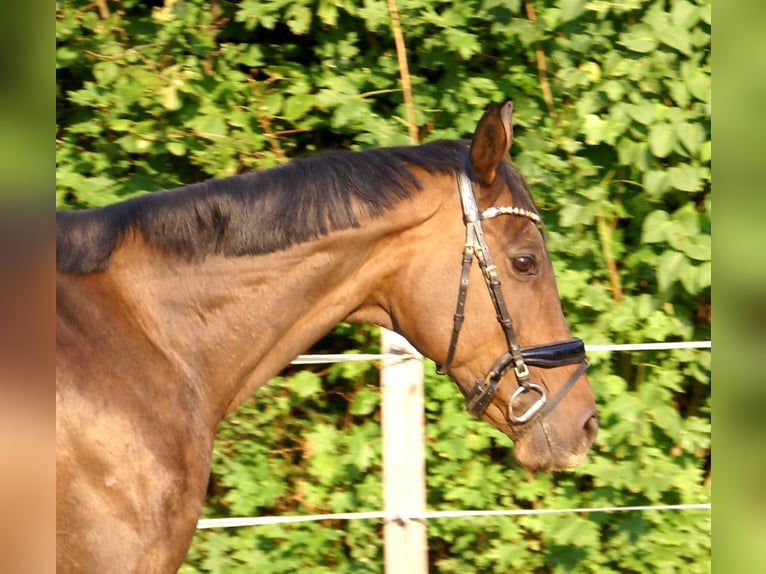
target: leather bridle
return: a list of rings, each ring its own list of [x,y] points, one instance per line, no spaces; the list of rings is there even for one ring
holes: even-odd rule
[[[505,416],[507,422],[512,425],[526,425],[541,418],[553,409],[583,373],[588,365],[582,340],[575,338],[566,341],[521,348],[517,341],[512,320],[506,306],[496,268],[493,263],[483,231],[481,222],[501,215],[512,215],[524,217],[540,225],[540,217],[532,211],[517,207],[491,207],[483,211],[479,210],[467,171],[457,171],[457,180],[463,212],[466,235],[458,297],[452,332],[446,359],[439,371],[446,374],[452,362],[464,316],[464,310],[472,261],[476,257],[496,312],[497,319],[504,333],[508,350],[493,363],[485,376],[477,380],[471,390],[466,393],[465,403],[469,414],[479,418],[485,411],[497,392],[500,381],[509,370],[513,369],[518,386],[511,396]],[[552,368],[579,363],[579,367],[550,401],[545,386],[530,381],[529,366]],[[514,405],[521,396],[532,392],[538,398],[519,415],[514,410]]]

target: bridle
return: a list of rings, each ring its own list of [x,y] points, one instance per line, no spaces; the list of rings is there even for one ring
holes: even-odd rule
[[[494,306],[497,318],[504,333],[508,350],[493,363],[485,376],[477,380],[471,390],[465,393],[465,405],[471,416],[480,417],[485,411],[497,392],[501,379],[512,367],[518,384],[510,399],[505,417],[508,423],[514,425],[528,424],[543,417],[554,408],[584,372],[588,365],[582,340],[575,338],[566,341],[521,348],[518,343],[511,318],[501,291],[501,285],[486,242],[481,222],[502,215],[514,215],[529,219],[537,225],[541,224],[540,217],[535,212],[514,206],[491,207],[483,211],[478,208],[469,176],[465,170],[457,171],[457,179],[466,230],[466,237],[459,290],[451,337],[446,360],[438,371],[446,374],[452,362],[464,316],[464,310],[472,261],[476,257]],[[579,367],[554,397],[550,401],[545,387],[531,381],[528,366],[551,368],[578,363]],[[513,409],[519,398],[528,393],[533,393],[538,397],[524,412],[517,414]]]

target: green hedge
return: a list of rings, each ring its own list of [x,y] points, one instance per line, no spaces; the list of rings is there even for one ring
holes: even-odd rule
[[[515,99],[513,160],[525,175],[543,213],[565,313],[574,333],[590,343],[710,339],[711,200],[710,1],[492,0],[398,0],[402,31],[406,39],[419,138],[468,137],[487,102]],[[268,0],[124,2],[59,2],[57,16],[57,205],[61,210],[103,205],[137,194],[282,163],[298,155],[326,148],[360,149],[409,142],[387,1]],[[571,472],[530,476],[512,461],[509,441],[485,424],[468,418],[456,387],[428,367],[426,389],[428,504],[433,509],[544,508],[705,502],[710,498],[710,351],[687,351],[593,354],[590,378],[598,401],[601,431],[587,463]],[[220,427],[205,517],[379,510],[381,506],[378,372],[374,364],[347,364],[288,371],[259,392]],[[710,568],[710,512],[687,511],[434,520],[428,526],[431,572],[648,572],[707,572]],[[377,520],[200,531],[182,572],[381,572],[383,534]],[[376,329],[342,324],[313,351],[377,350]]]

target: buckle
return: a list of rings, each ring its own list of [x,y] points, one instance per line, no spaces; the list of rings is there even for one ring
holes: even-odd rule
[[[511,422],[518,424],[527,422],[544,406],[547,400],[547,394],[544,388],[534,383],[528,383],[518,388],[512,395],[508,405],[508,417]],[[517,416],[514,412],[514,403],[516,399],[527,392],[536,392],[540,397],[523,413]]]
[[[473,416],[477,418],[482,415],[497,392],[498,383],[496,379],[488,377],[489,378],[477,380],[471,391],[466,395],[465,406],[468,412]]]
[[[530,373],[528,368],[525,362],[521,362],[521,369],[518,365],[514,366],[514,371],[518,380],[522,387],[529,385],[524,383],[529,377]]]

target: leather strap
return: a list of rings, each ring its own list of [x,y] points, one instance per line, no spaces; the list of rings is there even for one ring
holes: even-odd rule
[[[524,359],[528,365],[546,368],[552,368],[564,365],[582,362],[585,358],[585,349],[583,341],[578,338],[574,338],[567,341],[540,345],[522,348],[521,352]]]
[[[492,261],[481,223],[485,219],[503,215],[513,215],[525,217],[539,225],[540,219],[536,213],[517,207],[490,207],[482,213],[478,208],[470,180],[465,170],[456,173],[466,231],[466,238],[461,267],[460,284],[447,355],[443,365],[438,369],[438,373],[447,373],[452,363],[463,321],[471,266],[474,257],[476,257],[494,307],[497,320],[503,331],[508,350],[495,361],[483,379],[477,380],[472,389],[466,393],[465,405],[470,414],[479,418],[496,395],[501,379],[513,367],[519,387],[513,394],[505,416],[507,423],[517,426],[527,425],[548,413],[571,388],[587,367],[583,342],[578,339],[523,348],[519,346],[513,326],[513,322],[506,306],[496,268]],[[552,400],[548,400],[546,389],[530,382],[528,365],[545,368],[553,368],[574,363],[582,363]],[[516,415],[513,410],[513,400],[528,392],[539,394],[538,400],[522,414]]]
[[[464,319],[464,312],[465,304],[469,282],[470,269],[473,258],[473,251],[471,246],[466,246],[464,251],[461,269],[461,276],[455,314],[453,318],[453,329],[451,335],[447,356],[443,365],[437,368],[437,373],[442,374],[446,374],[451,365],[458,340],[459,333]]]

